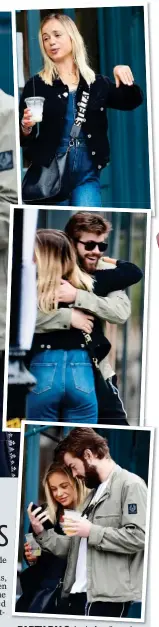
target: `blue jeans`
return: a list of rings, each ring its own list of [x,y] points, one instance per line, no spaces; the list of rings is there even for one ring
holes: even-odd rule
[[[83,139],[81,140],[75,140],[74,144],[69,151],[69,163],[70,185],[70,196],[65,200],[58,203],[53,202],[53,204],[61,206],[101,207],[101,199],[100,174],[93,164],[91,158],[89,157],[87,147]],[[69,138],[63,140],[61,145],[57,151],[57,155],[66,152],[69,142]]]
[[[26,413],[28,419],[56,421],[60,420],[71,422],[88,423],[97,423],[98,415],[97,399],[96,397],[92,365],[87,351],[81,349],[66,351],[61,349],[57,350],[51,350],[49,349],[35,355],[32,360],[30,369],[37,380],[37,384],[27,396]]]

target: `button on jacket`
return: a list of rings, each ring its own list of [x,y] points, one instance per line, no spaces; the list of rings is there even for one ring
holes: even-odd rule
[[[109,484],[99,500],[87,515],[92,524],[87,543],[87,599],[90,603],[98,601],[109,602],[116,602],[137,601],[142,599],[143,558],[144,553],[147,495],[147,487],[143,480],[138,476],[116,465]],[[67,566],[63,584],[63,596],[68,596],[76,577],[76,567],[80,541],[79,537],[61,539],[58,535],[51,531],[44,532],[36,537],[38,542],[43,549],[59,555],[68,554]],[[92,499],[94,492],[87,497],[83,508],[83,512]]]
[[[48,165],[53,157],[60,143],[63,131],[67,105],[68,87],[59,79],[54,80],[52,85],[46,84],[38,74],[27,82],[22,94],[20,104],[20,120],[22,119],[25,106],[25,98],[35,95],[45,97],[43,119],[39,126],[39,131],[36,125],[26,138],[20,130],[21,140],[21,144],[26,150],[26,156],[31,162],[41,165]],[[143,95],[141,89],[135,84],[128,86],[121,83],[119,88],[108,78],[101,75],[96,75],[96,80],[90,85],[90,95],[86,115],[86,121],[83,125],[83,130],[89,154],[96,168],[100,171],[109,161],[110,148],[107,135],[108,125],[106,114],[106,109],[111,108],[123,110],[132,110],[139,106],[143,100]],[[88,86],[82,76],[77,89],[76,98],[76,104],[80,101],[83,89],[88,92]]]

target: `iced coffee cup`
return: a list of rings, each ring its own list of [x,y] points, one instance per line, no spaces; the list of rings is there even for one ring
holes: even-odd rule
[[[25,534],[26,536],[26,540],[27,542],[30,546],[32,555],[35,557],[39,557],[41,554],[41,549],[37,542],[36,541],[32,533]]]
[[[75,535],[74,534],[73,530],[69,527],[69,523],[75,522],[75,521],[80,519],[81,518],[81,514],[79,511],[71,510],[64,509],[64,519],[62,523],[62,528],[65,534],[69,536]]]
[[[43,109],[45,98],[43,97],[30,97],[25,99],[26,104],[29,109],[30,109],[32,117],[32,121],[33,121],[36,123],[41,122],[43,117]]]

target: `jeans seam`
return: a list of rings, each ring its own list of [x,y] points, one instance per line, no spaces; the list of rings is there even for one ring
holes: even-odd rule
[[[72,170],[73,174],[75,172],[76,174],[78,159],[77,157],[78,157],[77,147],[73,147],[72,150],[74,150],[74,153],[72,166]]]
[[[66,369],[67,357],[67,353],[68,352],[64,351],[63,363],[62,376],[62,383],[63,393],[65,396],[66,390]]]

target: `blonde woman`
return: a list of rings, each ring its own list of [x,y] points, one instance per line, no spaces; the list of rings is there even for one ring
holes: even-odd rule
[[[120,289],[124,289],[128,286],[138,282],[142,276],[142,271],[132,263],[113,260],[116,265],[114,269],[94,270],[93,275],[88,274],[77,265],[75,249],[65,233],[61,231],[51,229],[37,230],[35,250],[35,259],[37,263],[37,275],[38,313],[32,349],[31,371],[37,380],[37,384],[27,396],[27,418],[31,419],[64,420],[71,421],[96,423],[99,417],[100,422],[108,422],[112,419],[114,425],[114,416],[110,415],[111,409],[110,388],[103,379],[97,380],[95,364],[105,358],[110,349],[110,343],[104,335],[101,320],[95,315],[81,311],[78,294],[78,290],[85,290],[89,293],[93,292],[98,296],[106,296],[109,292]],[[60,295],[61,282],[65,286],[67,280],[71,287],[72,297],[62,302]],[[119,418],[120,424],[128,424],[119,411]],[[105,228],[106,239],[111,226],[107,221]],[[108,242],[99,243],[100,250],[105,250]],[[62,327],[63,312],[65,321]],[[109,413],[109,420],[105,419]]]
[[[58,294],[62,280],[67,280],[76,288],[92,291],[94,279],[78,267],[74,249],[67,236],[61,231],[51,229],[37,230],[35,249],[35,258],[37,266],[38,315],[31,353],[32,357],[30,367],[31,371],[37,380],[37,384],[27,396],[27,418],[57,420],[61,418],[64,420],[97,423],[98,411],[92,363],[85,345],[82,330],[89,334],[93,328],[93,316],[83,314],[82,329],[78,311],[72,311],[71,328],[65,324],[63,330],[50,331],[48,322],[63,307],[67,308],[67,304],[58,302]]]
[[[134,82],[133,74],[129,66],[123,65],[116,66],[113,71],[115,82],[101,75],[97,75],[90,67],[84,42],[73,20],[65,14],[49,14],[41,24],[39,35],[39,41],[44,63],[43,69],[26,83],[20,102],[20,120],[21,144],[26,150],[26,156],[38,172],[39,166],[48,166],[56,154],[66,154],[70,139],[70,132],[75,119],[80,125],[80,133],[77,139],[72,140],[69,152],[69,187],[67,177],[67,191],[64,183],[58,198],[43,199],[42,204],[52,204],[78,206],[101,206],[100,173],[102,169],[109,161],[109,144],[107,134],[108,124],[106,116],[106,109],[111,108],[123,110],[131,110],[142,104],[143,96],[141,90]],[[25,99],[34,95],[45,98],[44,106],[43,119],[39,126],[39,131],[37,134],[37,127],[32,118],[30,109],[26,105]],[[83,91],[89,96],[86,111],[83,107]],[[80,105],[82,101],[82,109]]]
[[[16,611],[44,612],[57,613],[57,599],[56,592],[58,592],[58,584],[63,578],[66,566],[66,559],[51,555],[42,551],[41,556],[37,558],[32,555],[31,546],[25,542],[24,549],[25,558],[28,564],[34,567],[22,573],[21,578],[21,582],[23,593],[16,605]],[[43,481],[46,502],[45,509],[45,514],[43,511],[44,525],[44,529],[53,529],[59,536],[63,535],[61,524],[64,508],[69,509],[80,509],[86,498],[88,491],[82,481],[73,477],[71,471],[66,467],[57,463],[52,463],[46,471]],[[32,502],[28,508],[28,513],[29,519],[32,509]],[[32,531],[31,526],[29,531]]]

